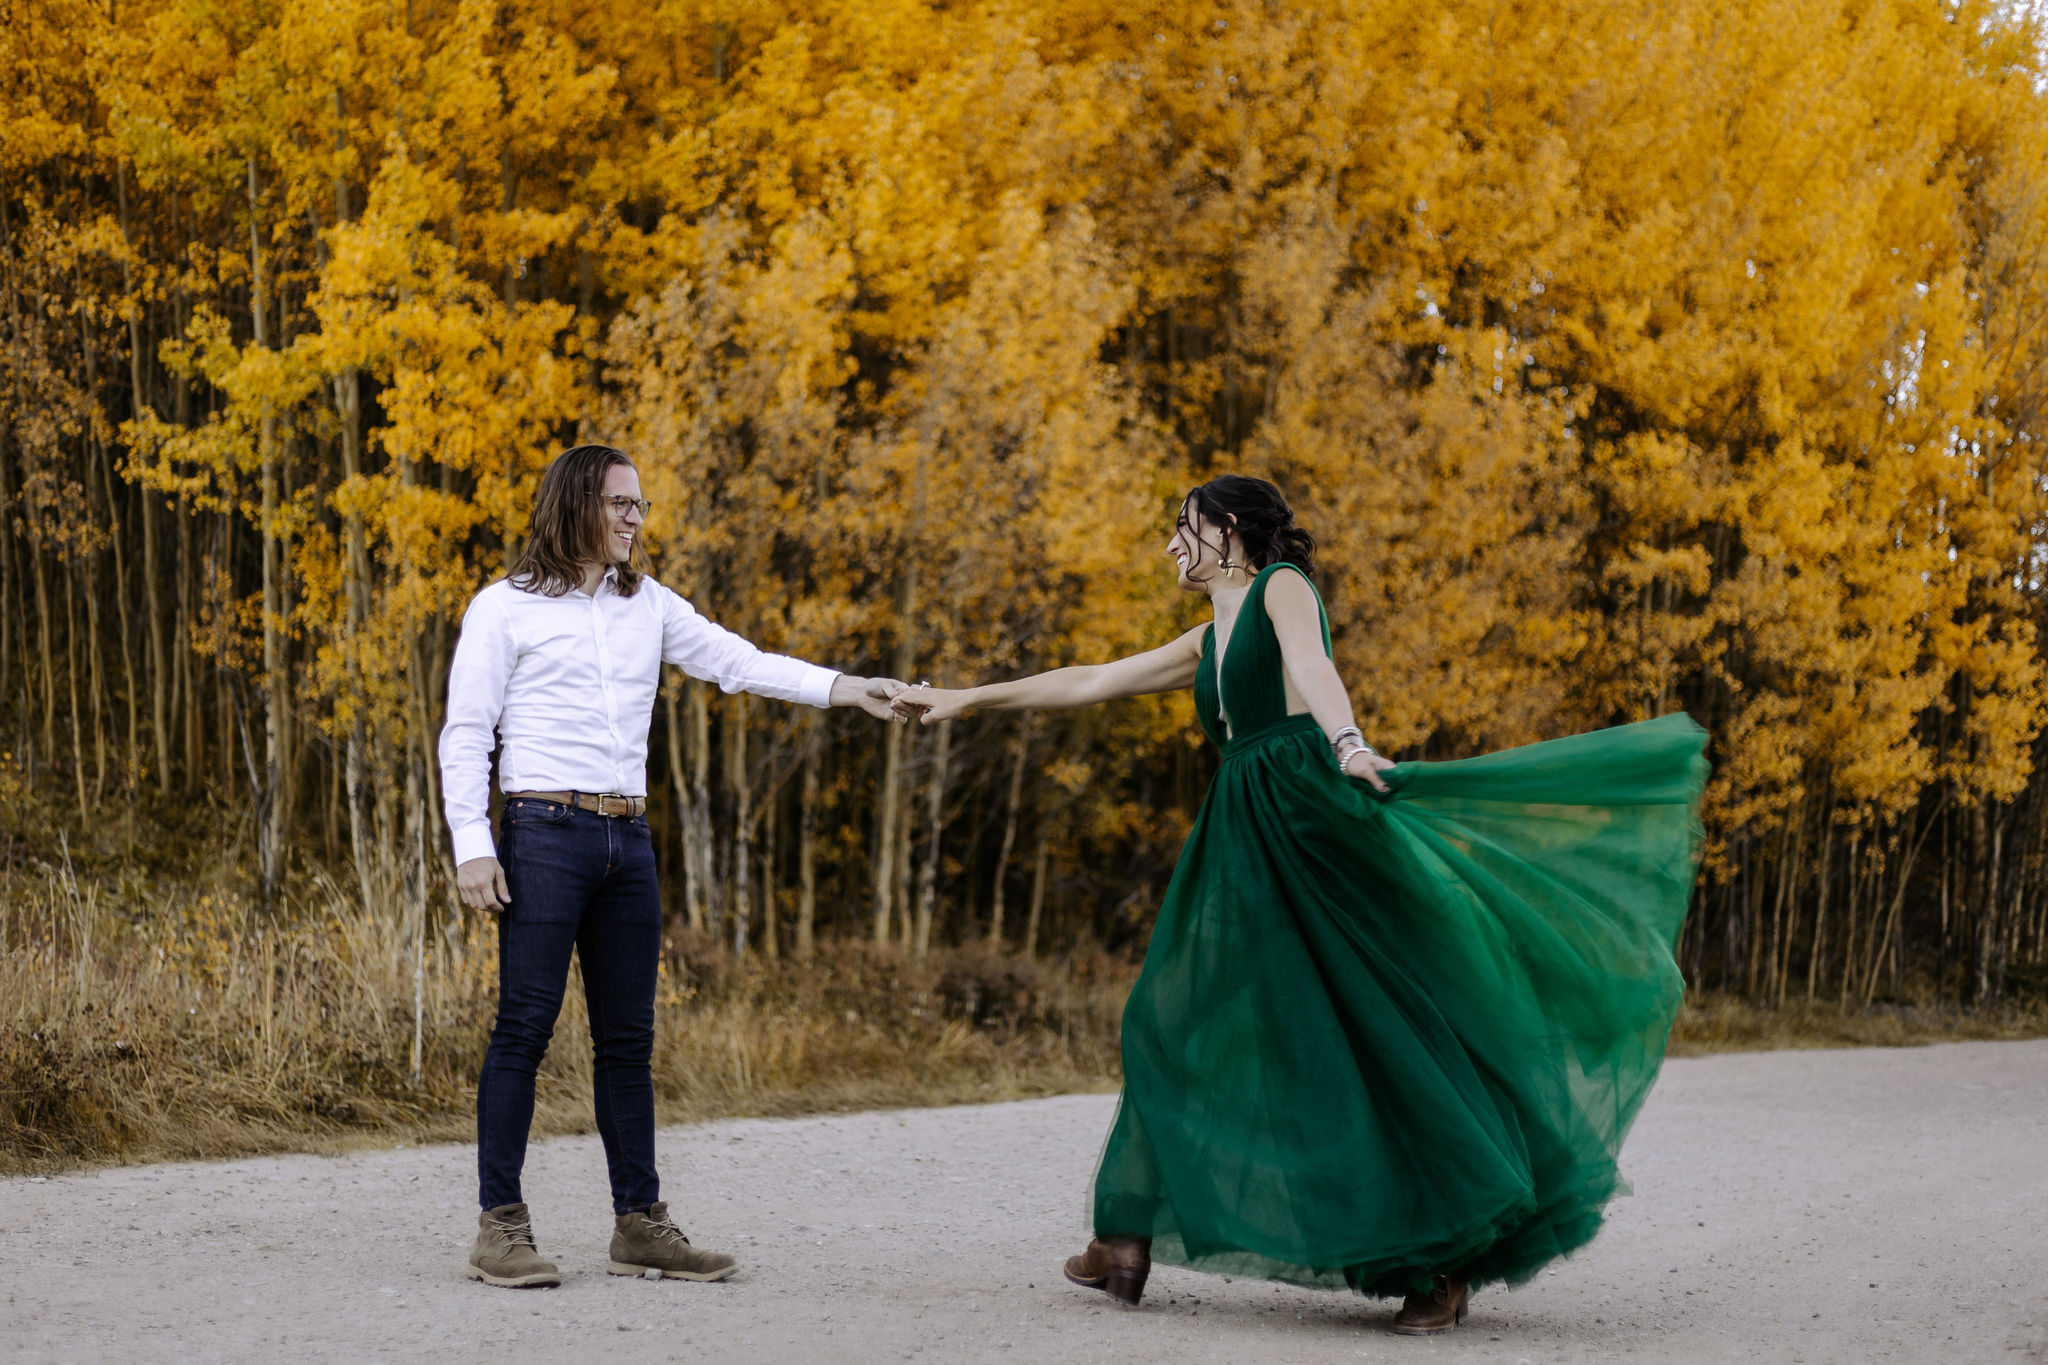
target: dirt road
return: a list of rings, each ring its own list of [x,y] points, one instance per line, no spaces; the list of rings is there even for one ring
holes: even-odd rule
[[[526,1186],[543,1247],[566,1272],[560,1290],[496,1291],[460,1278],[474,1222],[472,1149],[446,1147],[140,1168],[0,1183],[0,1358],[23,1361],[400,1360],[774,1362],[1301,1362],[2019,1362],[2048,1359],[2048,1042],[1714,1057],[1671,1062],[1623,1155],[1634,1188],[1596,1244],[1519,1291],[1482,1293],[1467,1324],[1450,1338],[1411,1341],[1386,1332],[1392,1304],[1161,1269],[1138,1312],[1063,1284],[1057,1266],[1084,1241],[1083,1194],[1114,1100],[1094,1095],[972,1108],[719,1123],[661,1133],[668,1196],[697,1242],[735,1252],[744,1269],[727,1284],[652,1283],[604,1274],[610,1211],[596,1138],[552,1140],[533,1149]]]

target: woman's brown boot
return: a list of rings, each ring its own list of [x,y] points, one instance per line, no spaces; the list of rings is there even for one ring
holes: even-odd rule
[[[1101,1289],[1122,1302],[1135,1307],[1140,1302],[1149,1273],[1149,1238],[1115,1238],[1110,1240],[1092,1239],[1084,1253],[1068,1259],[1064,1268],[1066,1278],[1077,1285]]]
[[[1462,1276],[1437,1275],[1434,1289],[1428,1295],[1409,1293],[1393,1322],[1393,1332],[1406,1335],[1433,1335],[1448,1332],[1466,1317],[1471,1296],[1469,1282]]]

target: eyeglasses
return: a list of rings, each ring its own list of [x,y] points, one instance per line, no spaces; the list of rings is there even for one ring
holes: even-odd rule
[[[651,501],[646,499],[637,499],[624,496],[605,496],[600,499],[609,507],[614,514],[623,517],[630,511],[637,510],[641,517],[645,518],[653,505]]]

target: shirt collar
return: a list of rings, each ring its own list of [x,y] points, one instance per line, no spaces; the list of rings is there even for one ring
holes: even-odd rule
[[[590,595],[594,598],[603,595],[607,588],[617,593],[617,564],[607,566],[594,592]],[[580,584],[576,590],[580,591]]]

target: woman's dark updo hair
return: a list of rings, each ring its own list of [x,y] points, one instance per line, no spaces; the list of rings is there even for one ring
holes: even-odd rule
[[[1279,489],[1267,480],[1227,473],[1192,489],[1187,501],[1212,527],[1233,529],[1253,572],[1284,561],[1312,575],[1315,545],[1312,535],[1295,524],[1293,513]]]

